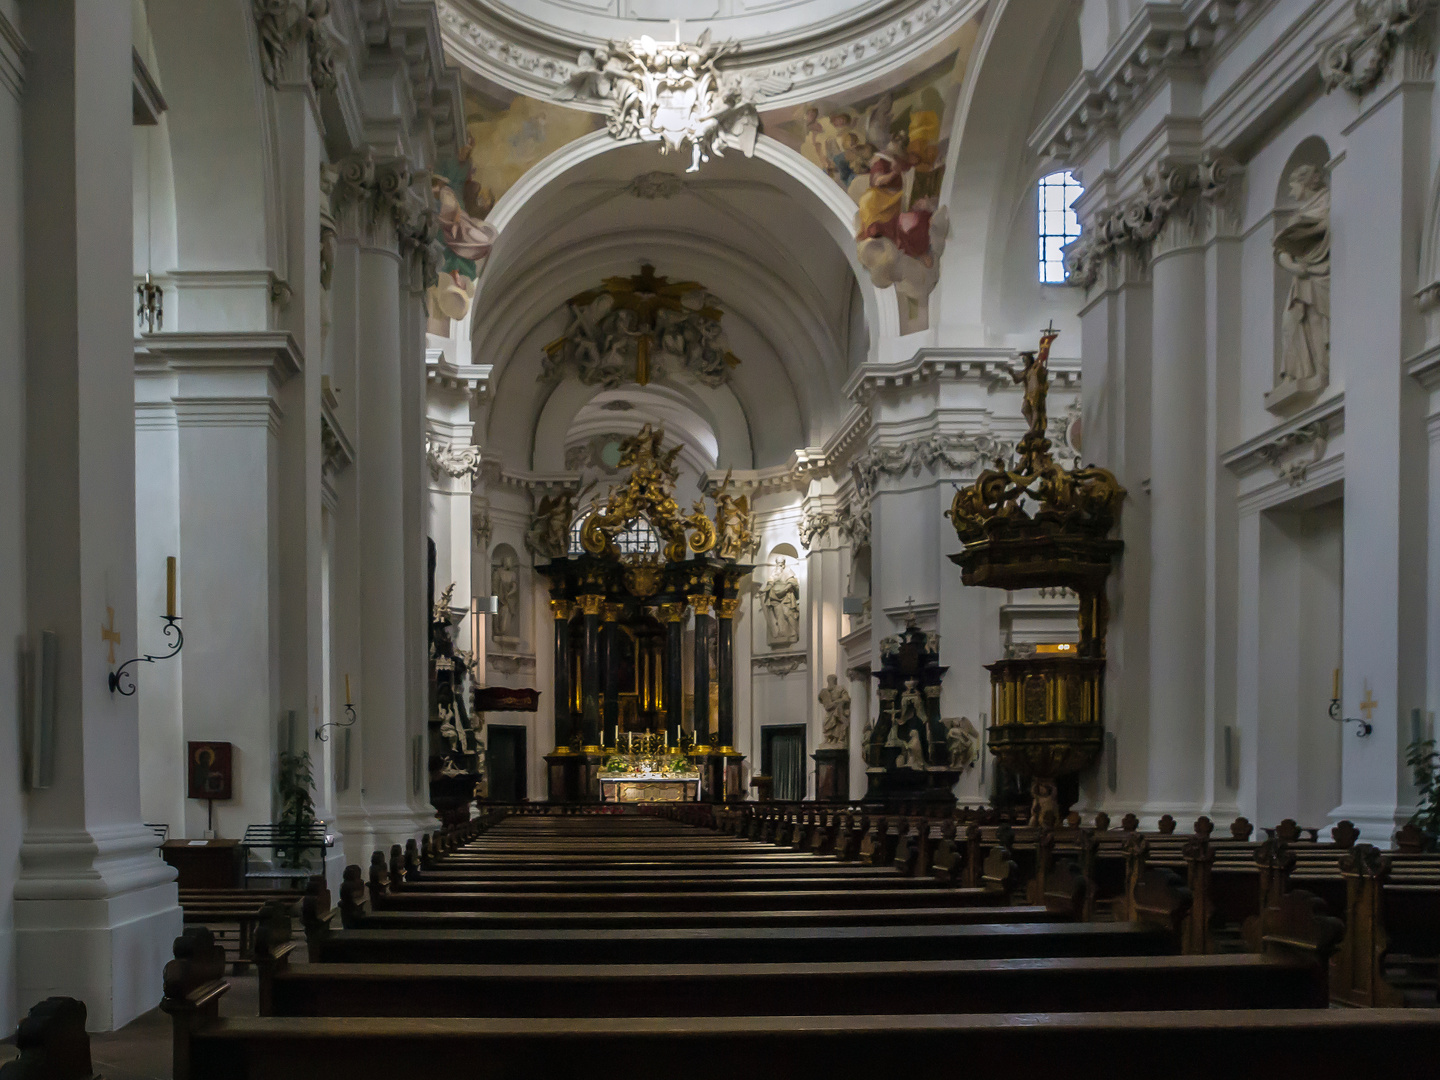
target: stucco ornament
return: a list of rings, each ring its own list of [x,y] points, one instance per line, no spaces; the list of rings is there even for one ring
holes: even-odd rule
[[[608,107],[607,129],[614,138],[658,142],[662,153],[680,152],[687,142],[692,156],[687,172],[696,172],[701,164],[731,148],[752,157],[761,125],[756,102],[789,89],[792,81],[782,76],[752,72],[728,74],[717,69],[718,61],[739,51],[738,42],[712,43],[708,31],[695,43],[663,43],[646,36],[626,41],[616,41],[579,54],[575,70],[553,96],[559,101],[604,102]]]

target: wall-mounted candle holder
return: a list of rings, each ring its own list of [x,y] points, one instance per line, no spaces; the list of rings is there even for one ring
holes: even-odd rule
[[[161,655],[146,655],[129,660],[108,675],[109,688],[112,693],[117,692],[124,696],[133,696],[138,688],[131,673],[127,671],[131,666],[143,662],[153,662],[172,658],[180,652],[183,646],[183,633],[179,625],[180,617],[175,615],[166,615],[161,617],[165,623],[163,634],[167,639],[173,637],[173,642],[169,652]],[[128,683],[128,689],[121,685],[122,674]]]
[[[1339,697],[1331,699],[1328,712],[1331,719],[1343,724],[1353,722],[1358,725],[1355,733],[1358,738],[1368,737],[1373,732],[1373,724],[1368,720],[1357,717],[1343,717]]]
[[[343,730],[353,727],[357,719],[357,713],[352,703],[350,680],[348,672],[345,676],[345,702],[343,708],[348,718],[342,721],[331,721],[321,724],[315,731],[315,738],[322,743],[329,741],[329,737],[326,733],[326,728],[333,727]]]
[[[169,652],[159,655],[146,655],[127,661],[108,675],[108,685],[112,693],[118,692],[123,696],[133,696],[138,688],[132,673],[127,671],[131,666],[143,662],[151,663],[172,658],[182,650],[184,640],[179,624],[181,617],[176,614],[176,558],[170,555],[167,559],[167,612],[162,618],[165,623],[163,634],[167,639],[173,639]],[[121,686],[122,674],[128,683],[128,689]],[[113,640],[118,641],[118,633]]]
[[[329,741],[329,737],[325,732],[325,728],[334,727],[342,730],[352,727],[357,719],[357,713],[353,705],[347,702],[343,707],[347,717],[345,721],[330,721],[322,724],[315,730],[315,738],[322,743]]]

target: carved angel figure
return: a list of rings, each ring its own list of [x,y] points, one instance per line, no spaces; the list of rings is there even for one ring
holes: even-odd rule
[[[715,510],[714,518],[717,538],[715,550],[718,557],[728,560],[737,560],[751,547],[753,534],[753,519],[750,513],[747,496],[732,497],[728,492],[732,473],[728,470],[724,480],[714,496]]]
[[[975,762],[978,743],[978,733],[971,721],[966,716],[957,718],[947,718],[942,721],[945,728],[949,768],[963,771]]]
[[[542,498],[532,518],[524,540],[525,547],[532,554],[551,559],[564,558],[568,552],[570,525],[575,515],[575,506],[589,488],[578,494],[568,491],[562,491]]]

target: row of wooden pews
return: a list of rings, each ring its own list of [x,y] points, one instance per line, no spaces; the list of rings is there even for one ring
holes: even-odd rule
[[[1177,1079],[1265,1069],[1329,1078],[1382,1059],[1391,1077],[1430,1076],[1440,1038],[1440,1014],[1414,1009],[1327,1010],[1326,963],[1337,925],[1287,890],[1283,916],[1266,922],[1257,952],[1182,954],[1182,929],[1193,899],[1178,873],[1133,857],[1147,837],[1131,837],[1124,911],[1087,921],[1096,899],[1059,833],[1034,849],[1043,887],[1023,872],[1024,830],[985,825],[973,850],[968,824],[957,841],[957,822],[892,825],[807,809],[786,825],[763,806],[737,811],[676,806],[646,815],[507,815],[446,829],[347,869],[337,903],[314,889],[303,904],[304,941],[279,905],[255,929],[261,1016],[223,1016],[225,957],[204,927],[187,928],[165,973],[165,1008],[175,1020],[175,1080],[345,1076],[361,1080],[427,1071],[449,1077],[635,1076],[845,1078],[895,1072],[1029,1068],[1097,1079],[1157,1068]]]
[[[1260,952],[1267,916],[1294,890],[1302,891],[1342,921],[1343,935],[1335,946],[1329,985],[1335,1003],[1360,1006],[1436,1004],[1437,959],[1440,955],[1440,854],[1411,849],[1385,853],[1361,843],[1351,822],[1339,822],[1325,839],[1288,819],[1256,839],[1251,823],[1238,818],[1222,837],[1204,816],[1184,835],[1167,814],[1154,832],[1143,832],[1130,814],[1115,829],[1103,813],[1085,828],[1074,814],[1063,829],[1020,828],[964,811],[942,819],[870,814],[858,808],[746,807],[720,810],[715,826],[724,833],[796,849],[834,854],[839,860],[892,868],[901,876],[933,877],[966,885],[978,885],[990,871],[997,889],[1036,902],[1073,906],[1076,917],[1086,921],[1135,918],[1134,890],[1149,871],[1171,872],[1182,879],[1193,899],[1178,926],[1184,953]]]

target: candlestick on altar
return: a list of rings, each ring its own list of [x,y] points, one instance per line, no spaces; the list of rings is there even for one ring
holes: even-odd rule
[[[166,561],[167,573],[167,602],[166,613],[167,617],[174,617],[176,613],[176,560],[175,556],[169,556]]]

